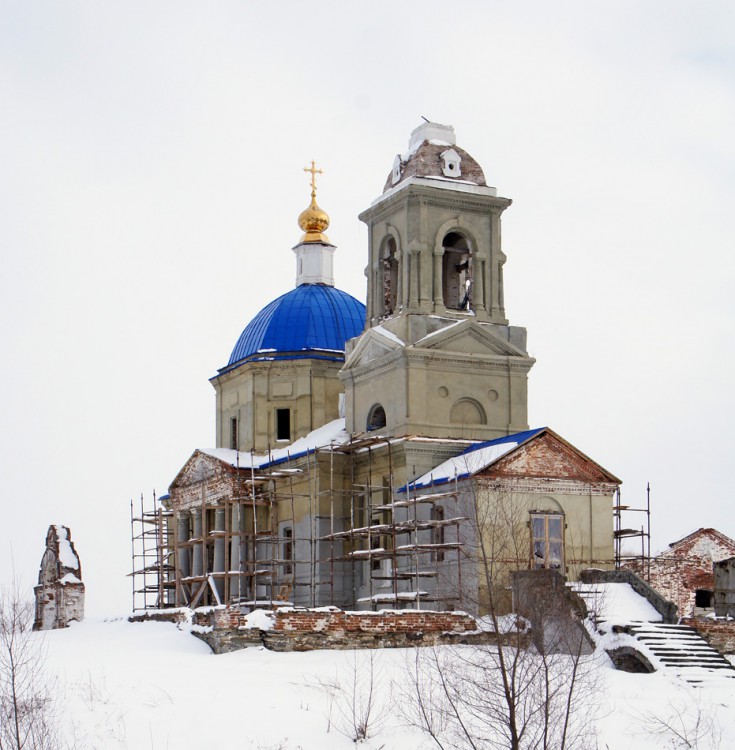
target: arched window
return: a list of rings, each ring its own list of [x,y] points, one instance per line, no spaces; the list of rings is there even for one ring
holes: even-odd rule
[[[450,411],[450,423],[454,424],[469,425],[482,425],[487,423],[485,412],[481,405],[473,399],[469,398],[463,398],[454,403]]]
[[[396,241],[393,237],[389,237],[384,245],[381,259],[382,273],[383,297],[383,314],[386,316],[392,315],[396,308],[397,302],[398,276],[398,266]]]
[[[370,410],[367,421],[367,431],[373,431],[385,427],[386,423],[386,416],[384,408],[379,404],[375,404]]]
[[[443,242],[442,279],[443,299],[446,309],[469,310],[471,306],[472,274],[472,250],[467,238],[457,232],[449,232],[444,238]]]

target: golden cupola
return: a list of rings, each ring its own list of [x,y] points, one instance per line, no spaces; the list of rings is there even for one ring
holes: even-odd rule
[[[333,268],[333,255],[336,247],[331,244],[324,232],[329,226],[329,215],[318,206],[316,199],[316,188],[315,175],[323,173],[321,169],[317,169],[313,160],[310,167],[303,170],[311,174],[311,201],[309,206],[299,215],[298,222],[301,229],[304,233],[299,242],[293,249],[297,259],[296,287],[305,284],[319,284],[329,286],[334,286]]]
[[[316,187],[315,174],[322,174],[322,169],[315,169],[315,163],[312,159],[311,167],[303,169],[311,174],[311,201],[309,207],[302,211],[298,219],[299,226],[304,233],[299,243],[314,243],[331,244],[324,232],[329,226],[329,215],[319,207],[316,201]]]

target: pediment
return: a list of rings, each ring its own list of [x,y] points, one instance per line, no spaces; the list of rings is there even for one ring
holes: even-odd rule
[[[230,465],[215,457],[196,450],[181,469],[173,481],[170,486],[170,491],[183,487],[204,482],[217,476]]]
[[[343,369],[348,369],[367,364],[395,351],[403,348],[404,345],[398,340],[378,332],[373,329],[369,329],[362,336],[347,360]]]
[[[573,446],[562,439],[552,431],[547,428],[536,436],[511,451],[492,465],[485,474],[487,476],[509,478],[534,478],[592,483],[621,484],[617,478]]]
[[[452,324],[418,341],[414,347],[455,353],[494,356],[508,356],[529,357],[526,353],[494,333],[488,328],[480,325],[471,319]]]

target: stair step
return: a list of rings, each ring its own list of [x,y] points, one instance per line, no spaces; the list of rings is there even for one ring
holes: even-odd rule
[[[705,661],[698,659],[665,658],[664,658],[660,660],[662,663],[670,665],[695,666],[702,666],[708,668],[719,668],[730,669],[730,664],[717,661]]]
[[[651,656],[655,656],[662,670],[678,676],[692,685],[705,686],[721,684],[723,678],[730,680],[735,679],[735,667],[704,640],[696,630],[688,626],[671,624],[647,622],[636,622],[622,623],[613,621],[612,625],[620,625],[624,632],[630,633]],[[603,629],[609,633],[612,627],[608,625]],[[604,625],[606,621],[598,621],[597,626]]]
[[[680,647],[668,645],[665,646],[659,645],[646,644],[651,650],[657,653],[665,653],[669,652],[674,653],[682,653],[705,656],[710,655],[715,655],[719,656],[719,653],[711,649],[684,647]]]

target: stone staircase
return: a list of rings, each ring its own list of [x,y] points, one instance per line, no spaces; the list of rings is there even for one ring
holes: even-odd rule
[[[735,668],[717,651],[713,648],[690,626],[650,622],[631,622],[624,630],[634,637],[642,646],[641,651],[648,654],[652,663],[658,668],[673,674],[690,683],[700,685],[724,679],[735,680]]]
[[[627,589],[628,584],[622,583],[608,584],[576,584],[575,589],[588,608],[598,634],[607,641],[604,647],[615,662],[619,653],[624,659],[627,652],[632,651],[640,657],[639,664],[646,666],[632,671],[648,671],[652,669],[700,686],[718,684],[735,679],[735,667],[707,642],[690,626],[661,622],[662,615],[645,603],[641,594]],[[617,607],[614,587],[625,585],[626,598],[618,600],[623,603]],[[625,669],[616,661],[618,668]]]

